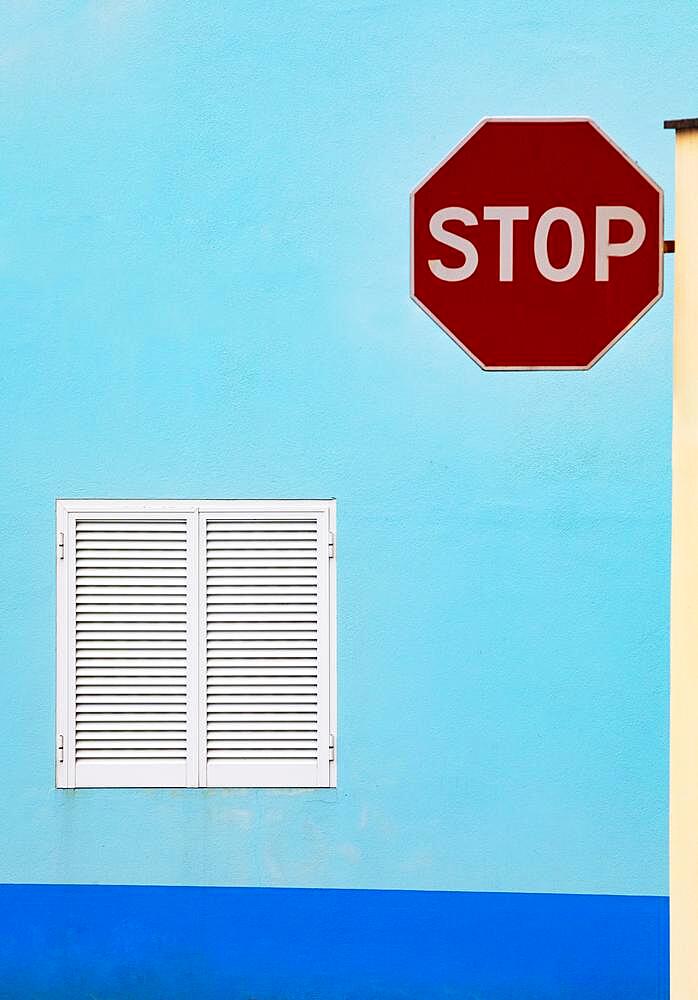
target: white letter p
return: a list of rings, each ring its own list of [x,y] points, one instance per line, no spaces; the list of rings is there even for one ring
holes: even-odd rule
[[[635,210],[626,206],[596,206],[596,242],[595,275],[596,281],[609,281],[609,257],[627,257],[637,251],[643,243],[646,235],[646,228],[643,217]],[[629,223],[632,229],[629,239],[621,243],[610,243],[610,224],[612,220],[621,220]]]

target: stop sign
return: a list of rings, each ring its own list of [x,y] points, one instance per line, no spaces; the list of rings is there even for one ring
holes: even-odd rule
[[[591,367],[662,295],[662,190],[589,119],[484,119],[412,193],[412,297],[484,369],[583,369]]]

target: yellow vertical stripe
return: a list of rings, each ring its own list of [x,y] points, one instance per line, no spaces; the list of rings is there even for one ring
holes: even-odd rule
[[[696,1000],[698,996],[698,128],[682,128],[676,132],[676,241],[672,545],[671,650],[671,803],[670,807],[671,977],[671,1000]]]

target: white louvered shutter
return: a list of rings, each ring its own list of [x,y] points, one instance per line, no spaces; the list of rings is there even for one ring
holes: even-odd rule
[[[71,723],[65,736],[69,786],[79,787],[126,786],[184,786],[193,780],[193,751],[192,708],[190,695],[192,659],[196,644],[193,543],[195,519],[185,516],[99,512],[70,516],[66,540],[68,704]]]
[[[277,508],[241,510],[230,513],[209,512],[201,517],[200,540],[202,688],[201,699],[200,784],[209,786],[296,787],[326,786],[330,784],[330,639],[329,518],[327,510],[292,509],[286,504]]]
[[[334,567],[330,551],[334,541],[334,504],[326,501],[58,501],[57,650],[57,787],[320,787],[335,784]]]

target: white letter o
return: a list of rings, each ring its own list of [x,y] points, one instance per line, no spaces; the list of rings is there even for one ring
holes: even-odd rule
[[[585,243],[583,226],[579,217],[573,210],[560,206],[549,209],[541,215],[536,228],[534,240],[534,250],[536,263],[539,271],[543,277],[550,281],[561,282],[569,280],[577,274],[583,261]],[[557,221],[562,221],[569,227],[571,243],[570,254],[567,264],[562,267],[556,267],[551,264],[548,253],[548,242],[549,234],[552,224]]]

